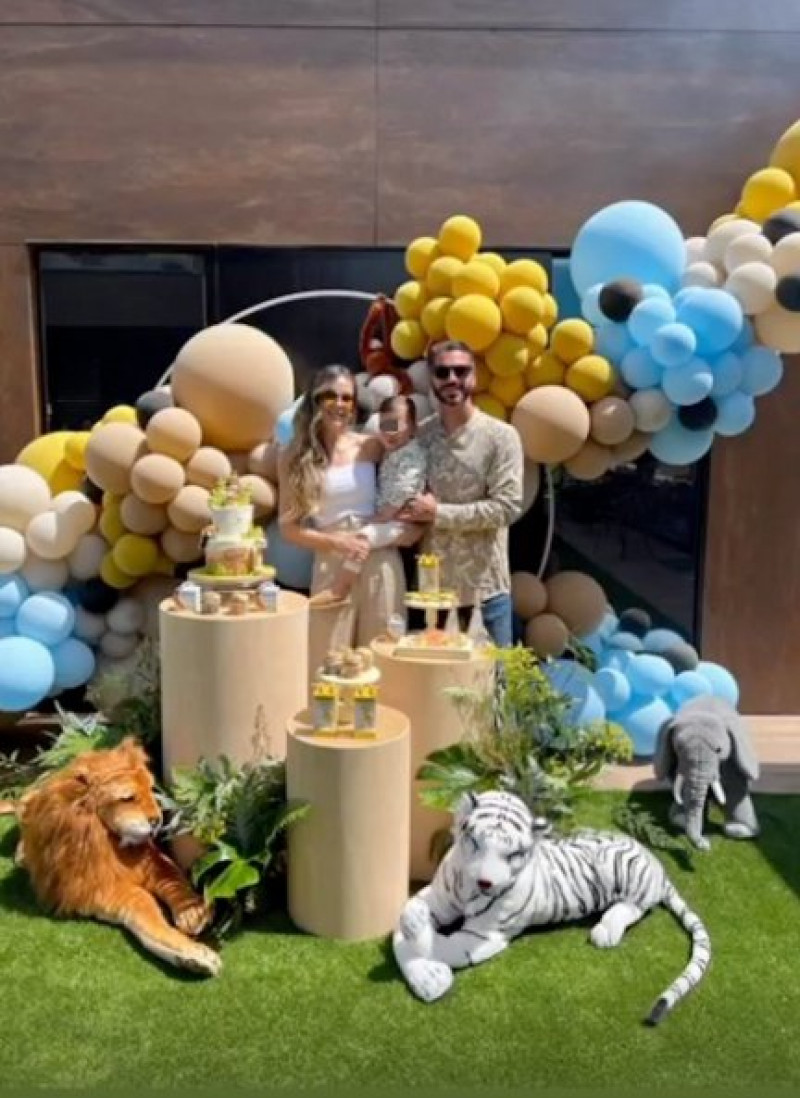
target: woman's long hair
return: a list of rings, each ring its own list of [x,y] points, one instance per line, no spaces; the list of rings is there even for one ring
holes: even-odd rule
[[[351,372],[347,367],[339,365],[327,365],[315,374],[296,411],[293,419],[294,435],[285,452],[284,460],[289,499],[286,511],[294,521],[302,521],[314,515],[319,507],[322,483],[322,473],[329,461],[321,436],[321,413],[318,401],[319,394],[329,388],[341,378],[346,378],[352,385],[355,395],[355,381]]]

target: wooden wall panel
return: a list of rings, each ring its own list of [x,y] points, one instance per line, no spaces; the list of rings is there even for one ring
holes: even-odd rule
[[[2,0],[0,7],[0,25],[61,25],[100,24],[193,26],[374,26],[376,21],[375,0]]]
[[[712,453],[704,588],[703,643],[706,655],[735,670],[742,687],[745,711],[769,714],[800,713],[800,486],[800,432],[796,426],[800,399],[800,359],[787,359],[784,378],[778,391],[757,401],[757,419],[752,429],[734,440],[718,440]]]
[[[479,218],[493,244],[568,245],[584,219],[605,204],[625,198],[649,199],[672,212],[688,235],[704,231],[715,217],[731,208],[748,173],[764,164],[773,141],[797,117],[800,100],[800,35],[752,36],[737,34],[686,35],[633,33],[621,35],[557,32],[520,33],[385,31],[379,41],[378,242],[396,243],[433,228],[456,207]]]
[[[800,7],[791,0],[761,0],[757,3],[736,3],[732,0],[566,0],[417,0],[378,0],[378,26],[393,27],[512,29],[600,30],[607,32],[636,29],[650,31],[671,30],[723,30],[777,32],[800,29]]]
[[[41,428],[40,417],[33,289],[26,247],[21,245],[0,247],[0,463],[12,461],[24,445],[38,434]]]
[[[370,30],[63,28],[6,28],[0,40],[0,243],[31,239],[253,242],[261,244],[368,242],[374,237],[375,39]]]

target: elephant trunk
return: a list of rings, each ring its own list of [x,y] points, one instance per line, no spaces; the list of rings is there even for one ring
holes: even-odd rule
[[[719,780],[712,774],[702,770],[691,774],[684,782],[682,792],[685,809],[686,833],[692,844],[702,849],[706,848],[708,844],[703,835],[703,829],[705,806],[709,791]]]

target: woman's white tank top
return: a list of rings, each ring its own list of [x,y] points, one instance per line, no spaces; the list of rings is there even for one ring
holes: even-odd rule
[[[348,465],[330,466],[324,471],[320,505],[316,518],[316,524],[322,529],[343,523],[350,515],[360,519],[371,517],[375,513],[377,489],[376,466],[370,462],[359,461]]]

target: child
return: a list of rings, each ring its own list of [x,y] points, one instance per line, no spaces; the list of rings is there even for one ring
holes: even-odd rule
[[[379,409],[379,434],[385,448],[385,455],[378,469],[377,511],[368,524],[355,531],[356,536],[364,538],[371,549],[386,547],[394,542],[405,529],[406,524],[396,520],[396,516],[408,501],[425,491],[427,478],[427,452],[416,438],[416,406],[408,396],[396,396],[384,400]],[[363,566],[358,562],[346,561],[340,570],[331,588],[320,591],[309,600],[312,606],[332,605],[347,598]]]

